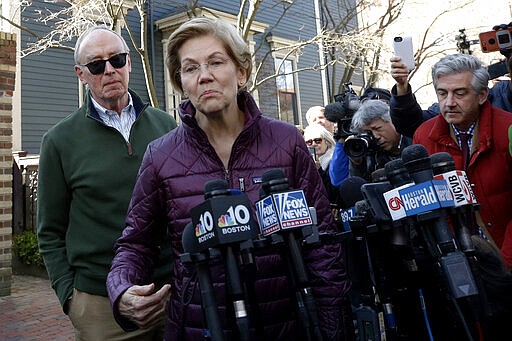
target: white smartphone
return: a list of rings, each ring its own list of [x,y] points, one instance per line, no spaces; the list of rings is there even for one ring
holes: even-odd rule
[[[412,37],[407,36],[401,37],[403,36],[396,36],[393,40],[393,44],[395,55],[401,58],[401,62],[407,65],[409,72],[415,68],[414,55],[412,41]]]

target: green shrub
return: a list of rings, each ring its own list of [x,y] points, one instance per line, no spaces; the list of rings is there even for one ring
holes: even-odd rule
[[[13,240],[13,246],[14,252],[24,264],[30,265],[43,266],[44,264],[42,257],[39,252],[38,245],[37,237],[35,233],[31,231],[26,231],[21,234],[14,237]]]

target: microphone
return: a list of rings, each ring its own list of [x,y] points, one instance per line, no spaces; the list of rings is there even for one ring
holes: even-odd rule
[[[393,221],[401,221],[394,229],[391,238],[391,244],[398,246],[409,246],[410,242],[409,237],[410,228],[414,225],[412,219],[408,218],[400,196],[400,190],[413,186],[415,184],[410,177],[408,172],[403,163],[402,159],[398,158],[385,164],[385,171],[390,183],[394,188],[383,194],[389,212]]]
[[[380,168],[373,171],[370,176],[371,178],[371,182],[384,182],[388,180],[386,177],[385,169],[384,168]]]
[[[228,185],[226,181],[222,180],[212,180],[205,184],[205,201],[193,208],[190,211],[200,251],[220,245],[237,243],[256,238],[258,237],[259,233],[258,227],[251,214],[251,204],[246,194],[236,191],[228,189]]]
[[[200,290],[202,306],[204,311],[211,339],[215,341],[222,341],[224,338],[222,331],[219,313],[217,308],[217,304],[208,263],[209,257],[206,252],[199,252],[200,247],[196,237],[194,228],[191,222],[184,227],[182,238],[182,242],[184,253],[180,256],[182,263],[186,265],[193,264],[197,273]]]
[[[297,230],[303,228],[312,226],[313,220],[309,207],[308,207],[304,193],[301,189],[297,190],[289,190],[288,180],[281,169],[272,169],[262,174],[262,187],[260,191],[260,199],[255,203],[256,211],[262,235],[267,236],[272,235],[278,232],[293,229]]]
[[[343,181],[338,188],[341,200],[343,203],[342,208],[339,212],[340,219],[342,223],[343,231],[346,232],[351,232],[350,223],[350,218],[354,217],[356,213],[355,208],[355,203],[364,199],[363,195],[361,191],[361,186],[367,182],[364,178],[356,176],[350,176]]]
[[[433,211],[441,216],[434,219],[433,229],[442,253],[454,252],[456,248],[452,234],[446,220],[446,212],[437,210],[442,207],[450,207],[454,206],[453,198],[445,181],[441,180],[434,180],[431,161],[429,154],[423,145],[415,144],[405,148],[402,153],[402,159],[405,166],[416,185],[408,187],[399,191],[407,216],[416,215]]]
[[[290,190],[287,178],[281,169],[272,169],[262,174],[262,192],[263,196],[256,204],[257,215],[261,225],[261,231],[263,235],[272,237],[276,235],[282,238],[285,244],[286,257],[290,262],[292,281],[297,287],[296,295],[298,302],[299,314],[306,329],[311,329],[315,340],[322,340],[316,308],[305,265],[302,257],[300,245],[296,234],[300,233],[300,238],[304,235],[303,229],[312,226],[312,219],[303,190]]]
[[[431,156],[434,178],[445,180],[449,185],[450,190],[454,198],[455,207],[450,216],[455,228],[460,246],[463,252],[472,254],[475,250],[468,225],[474,226],[473,214],[471,205],[477,202],[473,201],[474,195],[471,190],[467,177],[464,171],[459,171],[455,170],[455,164],[451,155],[446,152],[439,152]]]
[[[446,152],[440,152],[432,155],[431,157],[434,179],[441,179],[447,181],[454,198],[455,207],[460,207],[466,205],[472,205],[477,203],[476,198],[471,188],[471,185],[465,171],[455,169],[455,165],[452,155]]]
[[[385,164],[385,168],[386,176],[393,187],[394,188],[383,194],[385,199],[387,208],[393,221],[399,220],[407,216],[407,214],[400,196],[400,190],[414,185],[414,181],[410,177],[408,172],[405,167],[402,159],[398,158]]]
[[[226,180],[213,180],[205,183],[205,201],[191,209],[192,222],[195,227],[195,233],[200,250],[211,247],[219,247],[223,256],[225,263],[227,285],[232,301],[237,325],[241,340],[250,340],[249,323],[244,296],[244,289],[241,279],[238,258],[235,254],[242,248],[249,253],[252,246],[252,240],[258,237],[259,233],[256,223],[251,215],[250,202],[246,194],[229,189]]]
[[[400,191],[400,195],[407,212],[408,205],[421,214],[415,216],[417,221],[427,228],[422,231],[427,240],[432,230],[438,248],[429,248],[430,253],[439,261],[443,273],[453,297],[458,298],[470,296],[477,294],[477,288],[466,257],[458,249],[447,221],[447,215],[445,210],[439,208],[443,207],[442,202],[451,199],[451,207],[455,206],[447,185],[444,180],[433,180],[433,173],[431,159],[424,145],[415,144],[407,147],[402,151],[402,160],[411,177],[416,184]],[[439,192],[435,190],[436,182],[444,184]],[[423,212],[421,206],[429,207],[432,212]]]

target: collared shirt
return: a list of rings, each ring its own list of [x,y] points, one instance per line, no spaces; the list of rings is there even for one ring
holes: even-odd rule
[[[452,123],[451,125],[453,129],[456,136],[459,147],[462,149],[462,142],[460,136],[460,134],[466,134],[471,136],[472,137],[468,139],[468,144],[469,150],[471,153],[472,147],[472,139],[476,125],[476,121],[472,123],[472,124],[468,130],[464,131],[457,129]]]
[[[91,97],[92,102],[100,117],[105,124],[116,129],[122,134],[126,141],[129,141],[129,136],[131,128],[136,119],[136,115],[131,95],[128,93],[129,98],[129,102],[127,106],[122,110],[120,115],[115,111],[107,109],[102,106],[96,101]]]

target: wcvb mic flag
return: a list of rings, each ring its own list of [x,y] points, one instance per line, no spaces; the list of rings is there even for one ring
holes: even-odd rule
[[[457,207],[469,204],[476,204],[476,199],[471,189],[471,186],[466,174],[464,171],[456,170],[452,170],[454,171],[447,172],[434,176],[434,180],[435,179],[445,180],[448,184],[451,192],[454,198],[456,208]]]

